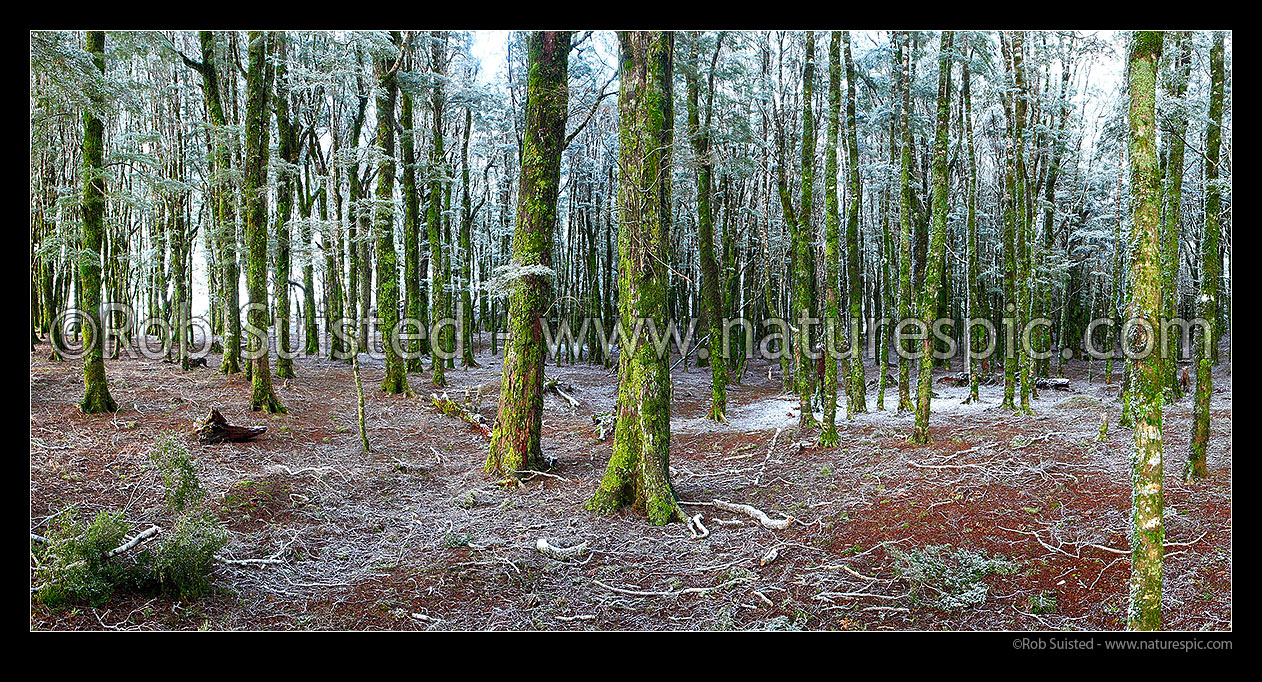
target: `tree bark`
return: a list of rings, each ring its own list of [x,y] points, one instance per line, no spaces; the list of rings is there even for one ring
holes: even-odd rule
[[[247,313],[252,372],[251,409],[283,414],[286,410],[277,397],[271,381],[269,329],[267,310],[267,173],[269,152],[268,135],[268,96],[272,78],[272,68],[266,60],[268,38],[263,32],[250,31],[248,44],[247,97],[243,194],[245,202],[245,225],[248,254],[247,286],[250,304]]]
[[[1198,334],[1192,347],[1196,355],[1196,383],[1194,401],[1192,434],[1185,479],[1189,481],[1208,476],[1206,454],[1210,432],[1210,401],[1212,393],[1212,354],[1211,341],[1214,337],[1219,313],[1217,292],[1221,261],[1219,253],[1220,231],[1221,190],[1218,185],[1224,96],[1224,33],[1216,30],[1210,53],[1210,67],[1211,85],[1206,138],[1205,184],[1205,226],[1201,246],[1200,294],[1198,316],[1205,322],[1197,326]]]
[[[119,408],[109,392],[104,365],[104,335],[100,317],[102,252],[105,204],[104,139],[104,126],[100,113],[104,106],[104,97],[95,86],[90,89],[90,105],[83,114],[84,137],[83,144],[83,195],[82,204],[83,226],[82,245],[78,257],[81,291],[80,304],[84,318],[83,331],[85,396],[78,406],[86,413],[114,412]],[[96,69],[103,75],[105,71],[105,36],[103,31],[89,31],[86,36],[85,47]]]
[[[658,31],[619,32],[621,62],[619,104],[619,305],[623,326],[630,330],[639,319],[664,331],[668,322],[670,229],[671,211],[670,186],[673,137],[673,33]],[[618,413],[612,457],[600,486],[587,506],[599,512],[608,512],[629,505],[646,512],[652,525],[688,518],[680,508],[671,483],[669,466],[671,391],[668,357],[657,353],[652,343],[625,344],[619,356]]]
[[[1132,297],[1129,317],[1142,320],[1151,327],[1134,326],[1128,344],[1139,349],[1151,343],[1151,352],[1132,361],[1131,411],[1134,422],[1134,444],[1131,454],[1133,491],[1132,504],[1132,567],[1128,627],[1133,630],[1155,630],[1161,627],[1163,539],[1163,477],[1162,422],[1164,374],[1155,334],[1161,310],[1161,183],[1156,147],[1156,80],[1164,35],[1159,31],[1137,31],[1132,38],[1127,65],[1128,84],[1129,144],[1133,222],[1131,275]]]
[[[943,260],[945,249],[949,194],[947,153],[949,134],[953,31],[943,31],[940,42],[936,132],[933,153],[933,174],[932,185],[933,197],[932,220],[920,310],[921,317],[926,329],[931,330],[937,311],[936,301],[943,276]],[[933,334],[928,332],[922,340],[915,420],[912,442],[922,444],[930,442],[929,421],[932,394]]]
[[[527,46],[528,53],[525,133],[519,183],[517,218],[513,240],[513,266],[520,268],[552,268],[553,235],[556,224],[561,162],[568,108],[568,57],[571,41],[571,32],[531,32]],[[509,300],[509,327],[512,334],[505,348],[499,406],[485,467],[488,472],[517,476],[516,472],[538,468],[542,462],[541,437],[543,400],[542,390],[546,351],[542,331],[543,318],[553,297],[551,272],[528,272],[513,282]]]

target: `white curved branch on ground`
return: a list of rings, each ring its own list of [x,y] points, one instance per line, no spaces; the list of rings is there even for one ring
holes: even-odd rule
[[[539,538],[536,544],[537,550],[550,558],[559,561],[566,561],[583,556],[588,550],[588,543],[585,541],[571,547],[565,548],[555,546],[551,544],[544,538]]]
[[[136,546],[144,540],[161,532],[162,528],[155,525],[139,533],[130,540],[116,548],[106,552],[105,557],[110,558],[129,550]]]
[[[748,505],[731,503],[717,499],[712,502],[713,506],[730,511],[741,513],[756,519],[766,528],[774,530],[783,530],[789,527],[793,521],[793,517],[787,517],[783,519],[772,519],[767,514],[752,506]]]

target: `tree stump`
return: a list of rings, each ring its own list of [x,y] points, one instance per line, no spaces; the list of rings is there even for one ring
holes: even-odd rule
[[[252,440],[266,431],[266,426],[242,426],[230,424],[221,414],[217,408],[212,408],[209,414],[198,426],[195,432],[199,443],[206,444],[213,444],[227,442],[238,442]]]

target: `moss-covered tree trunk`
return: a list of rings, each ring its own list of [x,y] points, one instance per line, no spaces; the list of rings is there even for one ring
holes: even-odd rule
[[[859,230],[862,192],[856,117],[856,74],[851,48],[849,31],[842,31],[847,82],[846,93],[846,120],[848,159],[849,204],[847,210],[846,242],[847,246],[847,272],[849,307],[849,325],[848,336],[850,343],[849,375],[846,379],[848,396],[848,416],[858,413],[867,413],[866,394],[866,380],[864,367],[862,330],[863,316],[862,306],[863,292],[861,255]],[[834,107],[830,103],[830,117]]]
[[[841,107],[840,80],[842,31],[833,31],[830,37],[828,63],[828,103],[825,151],[825,180],[824,291],[824,371],[822,393],[823,421],[819,443],[822,447],[831,447],[839,444],[840,438],[835,423],[837,406],[838,368],[837,355],[840,351],[841,319],[839,298],[840,223],[837,192],[838,158],[837,149],[839,121],[839,111]]]
[[[547,355],[542,330],[543,318],[552,300],[552,251],[568,105],[568,59],[572,33],[564,31],[539,31],[530,33],[527,43],[527,83],[525,130],[519,184],[517,218],[513,240],[513,267],[528,269],[513,282],[509,302],[509,327],[512,334],[505,348],[499,406],[485,468],[489,472],[510,474],[539,467],[542,463],[541,436],[543,401],[543,375]]]
[[[311,216],[313,204],[317,197],[312,193],[312,180],[310,176],[310,156],[304,163],[303,199],[300,203],[300,213],[302,220],[301,234],[302,250],[305,254],[302,267],[303,289],[302,311],[304,332],[304,352],[312,358],[320,354],[319,328],[317,318],[314,258],[312,251],[313,236]]]
[[[1188,109],[1184,101],[1188,85],[1191,65],[1191,31],[1176,31],[1171,34],[1174,65],[1169,91],[1170,112],[1167,119],[1169,146],[1166,160],[1164,225],[1162,232],[1162,295],[1163,299],[1162,318],[1167,321],[1178,316],[1177,310],[1179,287],[1180,241],[1184,164],[1186,145],[1185,141],[1188,125]],[[1174,400],[1181,398],[1182,390],[1177,372],[1178,362],[1178,334],[1169,334],[1163,343],[1162,352],[1166,386]]]
[[[815,75],[815,31],[807,31],[803,71],[801,166],[801,198],[793,231],[793,323],[796,327],[794,350],[794,380],[800,403],[799,429],[803,431],[817,426],[813,411],[816,374],[811,329],[814,305],[815,281],[813,243],[813,196],[816,156],[816,137],[812,110]]]
[[[275,36],[276,65],[275,70],[276,87],[274,108],[277,125],[278,153],[283,164],[278,168],[276,240],[277,244],[276,272],[274,278],[275,316],[277,331],[277,378],[294,378],[290,328],[291,302],[289,292],[289,277],[291,262],[291,227],[299,150],[297,131],[291,119],[287,73],[287,41],[281,36]]]
[[[361,247],[361,242],[369,237],[360,230],[360,221],[362,201],[365,190],[360,179],[358,159],[346,168],[348,199],[345,203],[346,247],[347,265],[346,310],[350,317],[351,335],[356,341],[347,349],[355,355],[366,349],[368,340],[367,327],[367,307],[362,300],[367,293],[362,283],[369,275],[368,264],[365,260],[367,249]],[[362,93],[358,95],[359,105],[347,138],[348,146],[357,147],[367,111],[368,96]],[[339,217],[342,217],[342,206],[339,201]]]
[[[202,88],[211,129],[211,138],[208,165],[212,213],[216,220],[216,226],[212,233],[218,266],[216,293],[212,298],[212,305],[217,311],[219,326],[223,339],[223,353],[220,371],[228,375],[241,372],[240,357],[239,261],[236,248],[235,201],[231,170],[233,144],[221,95],[215,49],[216,40],[214,31],[200,31],[199,38],[202,62],[189,62],[202,76]]]
[[[912,187],[911,167],[912,161],[912,140],[910,122],[912,101],[910,96],[911,84],[910,72],[911,54],[908,32],[901,32],[895,57],[900,64],[899,93],[901,97],[901,105],[899,115],[899,130],[901,142],[899,193],[900,208],[899,212],[900,242],[899,267],[899,294],[898,317],[900,323],[912,317],[912,261],[911,256],[913,224]],[[897,410],[913,409],[910,394],[911,373],[910,368],[910,342],[904,340],[899,343],[898,352],[899,375],[898,379],[899,397]]]
[[[1016,369],[1020,376],[1020,411],[1031,413],[1030,399],[1033,386],[1034,362],[1031,350],[1026,342],[1025,334],[1030,318],[1033,283],[1030,248],[1030,230],[1031,220],[1025,149],[1025,131],[1028,105],[1024,57],[1024,31],[1012,31],[1009,36],[1014,87],[1012,143],[1015,151],[1014,170],[1014,212],[1016,237],[1015,256],[1017,263],[1017,302],[1016,319],[1019,332],[1014,339],[1018,358]]]
[[[925,273],[924,287],[921,292],[920,315],[926,329],[931,329],[937,313],[936,299],[944,274],[943,270],[948,212],[948,188],[949,173],[947,157],[949,134],[953,31],[943,31],[940,40],[936,133],[933,151],[932,186],[933,198],[932,219]],[[912,442],[924,444],[930,442],[929,425],[932,393],[933,341],[932,334],[926,334],[922,340],[915,420]]]
[[[1007,149],[1004,155],[1004,197],[1002,201],[1003,225],[1002,229],[1004,308],[1004,328],[1000,335],[1003,340],[1004,393],[1001,408],[1016,410],[1015,402],[1019,359],[1019,310],[1017,278],[1018,248],[1018,226],[1016,164],[1015,160],[1017,141],[1013,94],[1004,97],[1004,106],[1007,122]],[[1001,35],[1001,43],[1006,71],[1011,75],[1012,71],[1008,37]]]
[[[251,357],[252,381],[251,409],[283,414],[285,408],[278,399],[273,388],[270,365],[267,276],[267,175],[269,151],[268,114],[269,93],[272,77],[272,67],[267,61],[268,37],[261,31],[251,31],[249,35],[246,104],[244,176],[242,190],[245,203],[245,224],[248,253],[247,285],[249,300],[247,319],[251,329],[248,349]]]
[[[430,154],[430,199],[427,216],[427,226],[430,249],[431,290],[431,320],[436,330],[441,322],[450,316],[448,287],[451,273],[444,267],[443,242],[444,189],[445,171],[443,160],[443,112],[446,104],[441,79],[436,81],[431,94],[433,136]],[[444,372],[445,355],[451,353],[446,343],[446,328],[439,335],[431,331],[429,335],[432,358],[433,385],[442,387],[447,385]],[[445,33],[440,30],[432,33],[431,68],[436,75],[442,76],[445,70]]]
[[[691,54],[693,63],[685,70],[690,144],[697,162],[697,218],[701,279],[702,315],[708,325],[712,394],[711,406],[707,417],[716,421],[725,422],[728,369],[727,357],[723,353],[723,313],[719,288],[719,271],[715,252],[712,198],[714,164],[710,126],[713,98],[715,64],[722,46],[722,34],[716,44],[710,68],[703,122],[699,100],[700,81],[698,60],[699,55],[694,38]]]
[[[475,212],[471,202],[469,158],[468,152],[473,120],[471,107],[466,107],[463,135],[461,147],[461,219],[458,240],[460,260],[460,306],[461,332],[460,345],[462,367],[467,368],[478,366],[473,357],[473,350],[475,311],[472,299],[472,270],[473,256],[472,233]]]
[[[1215,31],[1210,52],[1210,74],[1211,82],[1205,150],[1205,226],[1201,246],[1200,293],[1198,315],[1204,322],[1204,326],[1198,325],[1193,345],[1196,360],[1196,382],[1194,400],[1192,434],[1185,480],[1207,477],[1206,453],[1210,434],[1210,401],[1212,393],[1212,357],[1211,340],[1214,336],[1218,315],[1217,285],[1221,266],[1219,251],[1220,234],[1219,213],[1221,209],[1221,191],[1218,185],[1224,96],[1224,32]]]
[[[381,389],[388,394],[402,394],[408,391],[406,368],[398,335],[399,299],[397,256],[394,239],[393,204],[395,165],[395,105],[397,97],[397,74],[398,54],[376,59],[375,66],[378,83],[376,102],[377,131],[376,142],[382,153],[378,166],[374,222],[377,274],[377,312],[383,348],[385,374]],[[391,41],[397,49],[402,49],[402,38],[399,31],[391,31]]]
[[[966,190],[967,212],[966,224],[968,288],[966,319],[979,319],[985,316],[981,312],[984,307],[977,236],[977,169],[972,120],[970,54],[965,59],[961,69],[964,128],[963,133],[967,150],[967,186]],[[985,326],[970,326],[964,331],[970,342],[968,352],[980,353],[987,343]],[[967,369],[969,376],[969,401],[979,401],[979,382],[981,371],[972,364],[978,361],[969,355]]]
[[[673,143],[673,33],[657,31],[619,32],[621,59],[619,105],[619,307],[623,325],[630,330],[637,320],[651,321],[664,331],[668,320],[671,200],[671,151]],[[599,488],[587,506],[602,513],[630,505],[645,512],[655,526],[685,518],[674,493],[669,470],[671,392],[668,357],[657,353],[653,344],[643,342],[624,345],[620,353],[617,416],[612,457]]]
[[[400,92],[400,106],[399,115],[402,131],[400,138],[402,149],[403,240],[405,315],[409,320],[420,321],[422,316],[419,225],[420,221],[420,200],[416,177],[415,126],[412,96],[406,88]],[[402,345],[409,355],[405,362],[408,372],[419,372],[423,370],[420,339],[412,338]],[[410,334],[419,336],[417,329],[410,329]]]
[[[1161,311],[1161,183],[1156,147],[1156,81],[1163,40],[1161,31],[1138,31],[1132,36],[1127,65],[1129,126],[1129,148],[1133,218],[1131,279],[1132,295],[1129,316],[1144,323],[1132,325],[1132,337],[1126,340],[1133,350],[1149,346],[1152,351],[1132,361],[1131,411],[1134,422],[1134,444],[1131,455],[1133,489],[1130,597],[1127,626],[1133,630],[1155,630],[1161,627],[1163,539],[1163,451],[1162,420],[1164,379],[1162,362],[1154,335]]]
[[[90,104],[84,111],[83,166],[82,241],[78,256],[81,293],[80,305],[84,319],[82,326],[83,334],[85,395],[79,406],[84,413],[115,412],[118,406],[109,393],[104,364],[104,337],[100,315],[101,293],[102,246],[105,208],[104,135],[101,111],[104,107],[104,97],[99,88],[89,88]],[[103,31],[89,31],[86,35],[85,47],[95,67],[101,74],[105,73],[105,36]]]

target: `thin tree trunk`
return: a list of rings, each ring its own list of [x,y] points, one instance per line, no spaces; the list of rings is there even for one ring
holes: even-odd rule
[[[1161,627],[1163,540],[1163,452],[1162,447],[1163,369],[1153,336],[1161,310],[1161,188],[1156,146],[1156,81],[1163,39],[1160,31],[1139,31],[1133,35],[1127,63],[1130,132],[1129,143],[1133,218],[1131,279],[1132,295],[1129,317],[1141,319],[1151,326],[1146,333],[1139,326],[1128,344],[1142,349],[1145,343],[1154,345],[1153,352],[1132,361],[1134,387],[1131,399],[1134,423],[1134,446],[1131,453],[1133,491],[1132,502],[1132,566],[1128,628],[1134,630],[1155,630]]]
[[[1224,33],[1216,30],[1210,53],[1210,68],[1211,84],[1206,141],[1205,182],[1205,227],[1201,245],[1200,305],[1198,315],[1205,323],[1197,326],[1198,334],[1192,347],[1196,355],[1196,382],[1194,402],[1192,435],[1185,481],[1208,476],[1206,454],[1210,433],[1210,401],[1212,393],[1212,357],[1211,340],[1215,334],[1219,311],[1217,287],[1221,262],[1219,252],[1220,230],[1221,191],[1218,185],[1224,96]]]

